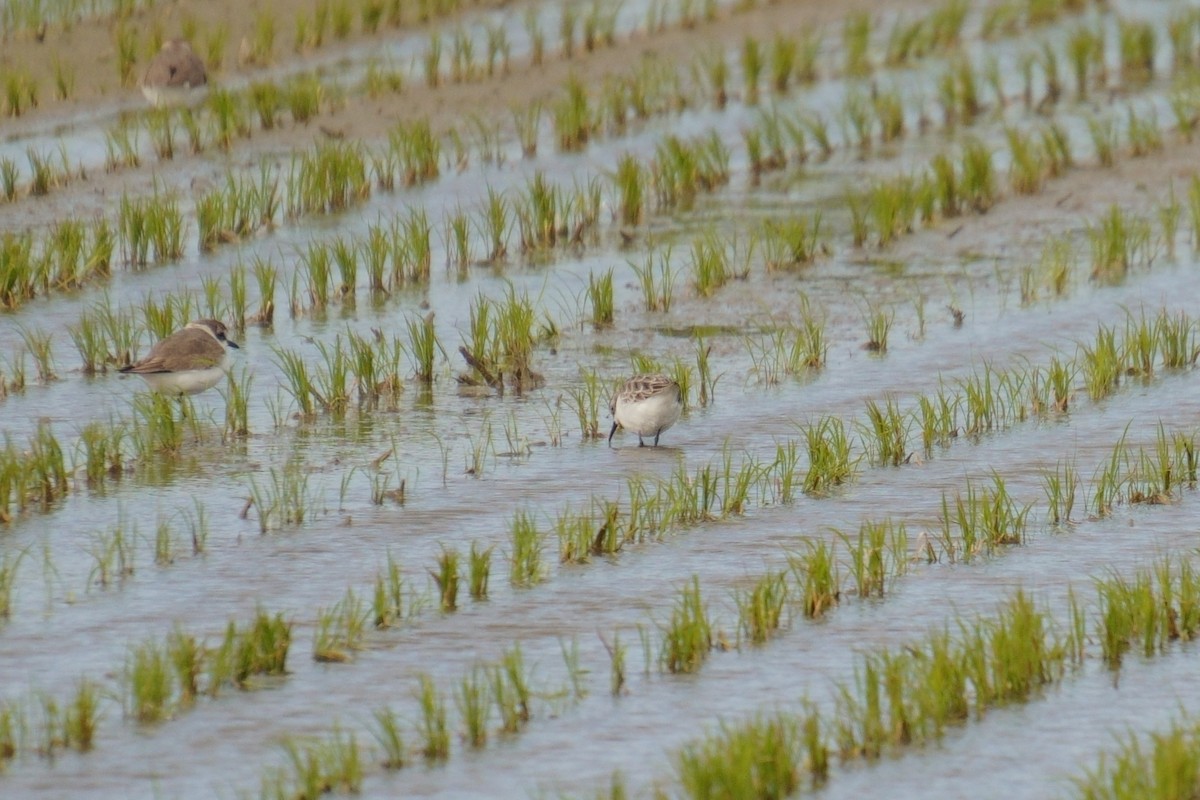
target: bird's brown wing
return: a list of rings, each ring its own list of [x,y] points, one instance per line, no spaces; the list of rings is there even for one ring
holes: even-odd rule
[[[147,356],[121,371],[137,374],[176,372],[208,368],[220,365],[226,355],[222,345],[211,336],[203,331],[192,328],[186,328],[175,333],[155,345]]]

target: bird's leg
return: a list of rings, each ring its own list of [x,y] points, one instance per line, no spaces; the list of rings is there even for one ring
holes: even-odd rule
[[[654,445],[656,448],[659,444],[659,437],[661,433],[661,429],[657,431],[656,432],[654,440]]]
[[[639,442],[639,447],[644,447],[645,445],[641,434],[638,434]]]

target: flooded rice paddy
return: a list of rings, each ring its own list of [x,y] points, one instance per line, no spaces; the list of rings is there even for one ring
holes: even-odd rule
[[[219,86],[190,110],[145,111],[131,86],[87,100],[32,103],[7,93],[0,156],[3,299],[0,352],[6,447],[0,477],[0,794],[7,797],[311,797],[328,791],[374,797],[784,796],[1073,797],[1128,736],[1146,737],[1195,712],[1191,640],[1200,625],[1194,591],[1200,187],[1195,171],[1200,16],[1189,3],[1008,2],[838,10],[804,2],[730,7],[688,3],[443,7],[429,19],[388,25],[331,43],[274,50],[216,72]],[[182,401],[156,399],[118,370],[191,318],[222,318],[241,347],[221,387]],[[607,446],[611,392],[633,373],[650,371],[681,381],[688,408],[655,449],[620,431]],[[737,736],[767,719],[784,758],[733,764]],[[178,23],[149,5],[119,23],[147,38]],[[300,121],[302,87],[318,87],[312,121]],[[234,16],[254,52],[263,26]],[[4,21],[14,42],[32,37],[12,16]],[[0,85],[25,73],[3,62]],[[216,29],[192,20],[197,42]]]

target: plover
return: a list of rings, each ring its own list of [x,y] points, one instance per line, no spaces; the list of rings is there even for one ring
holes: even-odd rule
[[[207,390],[218,383],[224,375],[229,357],[227,347],[238,348],[237,344],[226,337],[226,326],[220,321],[208,319],[194,321],[157,343],[145,358],[120,369],[122,373],[138,374],[153,390],[170,395],[191,395]]]
[[[638,434],[639,446],[645,446],[643,437],[654,436],[653,446],[658,446],[660,434],[669,428],[679,419],[683,406],[682,392],[678,383],[662,374],[636,375],[626,381],[613,399],[610,408],[613,418],[613,425],[608,438],[610,447],[613,435],[619,427]]]
[[[151,61],[141,83],[142,92],[154,107],[183,103],[196,90],[207,85],[207,73],[204,63],[186,40],[176,38],[166,41]]]

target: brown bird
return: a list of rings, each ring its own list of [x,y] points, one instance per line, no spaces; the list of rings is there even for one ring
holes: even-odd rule
[[[196,394],[214,386],[225,374],[229,347],[238,348],[237,344],[226,337],[226,326],[218,320],[204,319],[191,322],[185,327],[157,343],[146,357],[119,370],[123,373],[136,374],[143,378],[152,389],[164,394],[175,395]]]
[[[177,38],[166,41],[152,60],[141,82],[141,89],[148,101],[155,107],[182,103],[196,90],[207,85],[207,73],[204,63],[187,41]]]

